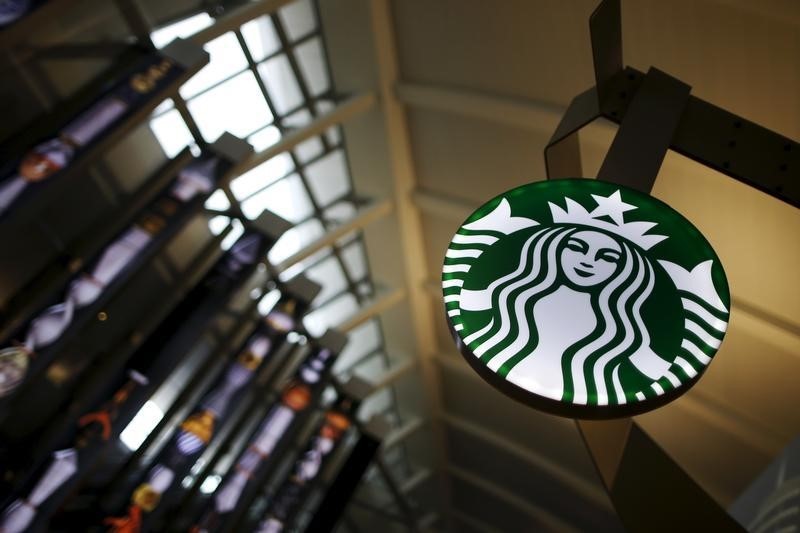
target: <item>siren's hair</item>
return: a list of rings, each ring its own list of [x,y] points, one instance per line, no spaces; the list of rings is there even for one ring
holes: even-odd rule
[[[648,259],[636,248],[617,238],[622,252],[618,268],[600,290],[591,292],[591,304],[598,322],[591,333],[566,349],[561,361],[564,380],[564,400],[582,404],[625,403],[627,399],[619,381],[619,364],[625,357],[633,354],[639,347],[649,345],[650,339],[641,316],[641,307],[651,293],[654,285],[654,270]],[[537,301],[558,289],[557,274],[560,269],[560,255],[569,235],[580,230],[574,226],[561,226],[535,232],[525,243],[521,251],[519,265],[515,271],[492,284],[491,291],[493,317],[481,336],[469,340],[476,345],[473,353],[504,377],[518,363],[532,353],[538,343],[538,332],[532,320],[533,306]]]

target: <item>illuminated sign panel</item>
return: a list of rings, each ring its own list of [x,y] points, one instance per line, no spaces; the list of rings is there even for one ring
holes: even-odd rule
[[[447,319],[457,344],[470,365],[485,379],[510,396],[548,412],[579,418],[604,418],[642,413],[674,399],[694,384],[715,355],[728,325],[730,299],[727,281],[720,260],[702,234],[682,216],[662,202],[644,194],[607,182],[583,178],[535,182],[509,191],[484,204],[463,223],[449,245],[444,262],[442,280]]]

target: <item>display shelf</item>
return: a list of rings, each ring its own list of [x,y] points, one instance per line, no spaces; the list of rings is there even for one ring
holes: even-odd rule
[[[41,181],[34,182],[24,188],[1,216],[4,229],[0,237],[21,231],[47,206],[58,201],[64,192],[85,174],[86,168],[104,154],[144,120],[165,99],[176,92],[181,85],[208,63],[209,57],[203,48],[185,40],[177,39],[162,50],[144,56],[145,63],[148,58],[162,58],[169,61],[170,68],[177,69],[169,76],[169,80],[159,87],[142,103],[130,110],[126,110],[120,119],[97,139],[92,139],[75,157],[69,164]],[[52,138],[57,130],[66,124],[57,124],[50,120],[50,125],[46,130],[43,125],[35,129],[41,134],[41,139]],[[5,170],[9,176],[13,175],[15,167],[5,164]],[[14,148],[6,147],[2,150],[10,157]],[[26,150],[16,152],[18,158],[22,158]],[[26,148],[33,150],[31,142]],[[150,81],[142,81],[145,85]]]
[[[82,430],[67,450],[74,458],[78,466],[69,471],[66,478],[52,474],[50,468],[60,461],[66,460],[60,452],[54,454],[47,471],[37,471],[36,486],[25,485],[27,491],[40,491],[39,487],[49,484],[51,488],[43,502],[39,502],[38,513],[41,519],[46,518],[71,487],[78,483],[78,479],[98,460],[99,453],[109,449],[109,444],[116,444],[116,439],[109,442],[132,418],[152,391],[156,378],[154,373],[153,382],[147,381],[148,371],[152,371],[153,362],[163,372],[165,365],[159,364],[163,350],[168,349],[174,363],[185,351],[180,349],[184,343],[187,331],[195,336],[205,331],[208,322],[218,311],[221,303],[227,301],[257,269],[258,265],[263,263],[266,252],[283,232],[288,223],[274,216],[281,234],[257,236],[257,232],[250,231],[238,240],[225,255],[218,260],[210,273],[159,325],[144,344],[139,345],[129,364],[131,370],[137,370],[140,377],[130,376],[111,398],[114,411],[113,426],[99,432],[94,425],[87,426],[89,434]],[[176,326],[181,326],[183,334],[176,332]],[[16,501],[28,492],[22,491]],[[172,368],[166,368],[165,374],[169,374]],[[96,381],[103,383],[99,375]],[[214,248],[219,249],[219,241]]]
[[[291,350],[291,344],[285,341],[290,330],[281,329],[288,316],[294,316],[294,324],[299,322],[310,302],[319,290],[319,286],[304,279],[297,279],[281,287],[282,297],[270,313],[255,325],[244,343],[225,357],[211,359],[190,381],[190,385],[173,404],[171,416],[163,418],[168,428],[154,440],[166,446],[152,445],[147,453],[160,468],[168,468],[177,479],[182,479],[202,453],[221,438],[221,433],[231,421],[241,415],[242,406],[247,405],[254,393],[272,380],[286,359],[286,349]],[[128,508],[127,497],[132,494],[133,485],[141,481],[143,471],[152,472],[153,465],[146,457],[141,463],[135,459],[121,476],[116,488],[109,490],[110,496],[103,507],[111,512]],[[213,428],[200,448],[189,450],[183,448],[186,436],[194,434],[187,430],[176,433],[187,424],[208,412],[206,401],[216,406]],[[163,489],[158,506],[143,513],[142,520],[153,525],[184,489],[173,484]],[[273,339],[260,358],[245,350],[250,344],[264,338]],[[233,374],[250,377],[246,381],[230,380]],[[124,495],[127,501],[120,501],[119,495]],[[243,356],[249,363],[241,363]]]
[[[41,350],[37,350],[35,357],[31,358],[25,380],[26,384],[34,381],[54,360],[61,350],[75,339],[86,325],[98,319],[98,315],[127,283],[131,276],[151,260],[165,244],[169,242],[202,207],[205,199],[199,198],[192,201],[181,218],[168,228],[153,241],[153,246],[135,258],[128,264],[129,272],[127,276],[121,276],[105,286],[105,291],[91,304],[82,308],[73,317],[69,327],[56,341]],[[0,422],[4,418],[2,414],[11,397],[24,393],[24,383],[19,389],[0,400]]]
[[[326,407],[316,404],[294,421],[276,446],[273,452],[248,485],[242,493],[236,506],[231,512],[221,516],[218,522],[212,525],[214,529],[225,532],[238,531],[242,521],[247,519],[246,515],[254,501],[258,498],[264,487],[274,485],[282,473],[282,465],[287,457],[294,457],[306,441],[308,434],[319,421]],[[204,511],[213,504],[206,499],[206,505],[201,507]],[[267,404],[264,414],[265,416],[271,406]],[[279,397],[274,398],[279,401]],[[317,397],[317,402],[321,399]],[[243,449],[240,453],[247,450]]]
[[[237,432],[247,426],[247,422],[252,420],[253,413],[279,398],[274,391],[279,380],[279,375],[287,364],[295,360],[296,346],[287,346],[287,350],[275,354],[282,357],[280,364],[264,369],[264,373],[260,377],[265,379],[266,383],[257,383],[245,392],[239,403],[231,413],[228,419],[222,422],[215,432],[214,440],[209,443],[208,454],[204,454],[195,464],[208,461],[213,465],[224,454],[224,450],[238,437]],[[161,505],[152,514],[150,521],[155,530],[164,529],[178,514],[174,513],[176,507],[180,507],[187,496],[195,491],[191,488],[187,491],[184,487],[180,487]],[[198,474],[195,481],[201,481]],[[195,483],[194,487],[199,489],[199,484]]]
[[[215,183],[224,179],[236,163],[249,156],[250,148],[248,144],[232,136],[224,136],[201,157],[182,168],[175,178],[158,196],[135,215],[135,221],[124,232],[115,234],[113,242],[106,243],[102,254],[87,262],[95,267],[83,267],[64,290],[63,303],[59,303],[62,298],[55,298],[49,307],[39,307],[39,314],[25,325],[16,328],[15,337],[9,337],[4,344],[22,343],[28,360],[26,371],[19,377],[15,387],[7,386],[4,399],[0,399],[0,420],[4,419],[3,410],[9,403],[9,398],[19,393],[20,385],[31,381],[52,362],[57,354],[77,336],[87,324],[97,319],[104,321],[104,317],[97,314],[128,282],[137,271],[159,253],[200,211]],[[77,281],[94,280],[100,275],[104,276],[99,293],[79,305],[72,301],[79,292],[72,287]],[[68,321],[54,337],[45,342],[39,339],[40,320]],[[132,257],[125,259],[124,265],[114,266],[117,257],[115,248],[128,249],[133,242],[140,242],[140,234],[146,234],[148,239],[137,245]],[[96,271],[101,263],[108,266],[101,271]],[[114,273],[101,274],[106,271]]]
[[[152,335],[163,320],[192,287],[211,267],[222,254],[220,243],[226,234],[212,237],[201,249],[184,274],[183,278],[169,298],[159,301],[159,305],[131,330],[128,335],[106,352],[109,356],[93,367],[89,375],[84,377],[73,399],[44,424],[44,432],[31,436],[8,453],[14,460],[5,461],[5,479],[13,479],[13,490],[19,490],[28,483],[37,469],[57,447],[60,442],[66,441],[75,430],[77,419],[113,393],[113,377],[119,376],[131,355],[142,345],[142,340]],[[130,413],[121,415],[120,420],[131,419],[137,409],[130,409]],[[147,388],[152,389],[158,379],[152,379]]]
[[[235,512],[219,514],[216,509],[203,513],[215,506],[214,495],[201,495],[198,491],[204,480],[217,466],[222,459],[231,463],[227,469],[217,473],[224,478],[218,489],[222,489],[238,471],[236,464],[242,459],[242,455],[254,446],[254,440],[262,429],[262,424],[275,409],[282,405],[282,395],[293,386],[302,382],[302,369],[319,349],[329,348],[334,354],[340,353],[347,338],[335,331],[329,331],[325,336],[311,341],[311,346],[299,361],[286,361],[282,370],[282,379],[267,382],[252,392],[249,399],[244,401],[239,418],[231,421],[231,427],[227,429],[228,439],[203,461],[203,468],[195,477],[195,482],[180,504],[179,510],[165,526],[172,529],[184,529],[194,526],[216,528],[231,521]],[[288,428],[279,438],[275,446],[255,469],[248,474],[249,483],[240,496],[240,503],[248,498],[250,494],[272,476],[277,466],[277,461],[296,438],[297,434],[314,411],[321,398],[323,389],[330,383],[330,371],[338,355],[334,355],[320,381],[312,387],[308,407],[298,412]],[[192,516],[201,521],[200,525],[191,523]]]
[[[74,275],[116,234],[120,232],[131,223],[137,213],[141,210],[161,192],[177,174],[191,159],[191,153],[186,149],[173,159],[167,161],[137,190],[120,199],[119,203],[122,207],[102,219],[95,222],[90,230],[66,247],[62,253],[52,261],[42,270],[30,276],[31,280],[9,299],[0,315],[0,339],[6,339],[38,310],[46,305],[66,284],[70,277]]]
[[[325,408],[324,414],[303,445],[296,447],[295,459],[289,472],[283,473],[282,479],[273,493],[266,495],[264,491],[270,491],[271,483],[254,486],[254,491],[247,499],[241,498],[235,514],[219,531],[226,533],[237,531],[255,531],[262,520],[271,519],[280,522],[281,529],[290,529],[296,518],[304,499],[322,477],[321,475],[346,440],[346,434],[353,431],[359,408],[372,391],[371,385],[359,378],[351,378],[347,383],[337,385],[337,399]],[[266,499],[269,503],[261,512],[255,514],[254,501]],[[330,440],[330,447],[326,447],[323,452],[320,448],[320,440]],[[313,454],[312,450],[319,453],[311,463],[305,463]],[[346,419],[346,427],[341,426]]]
[[[108,63],[100,73],[88,78],[76,89],[66,94],[54,96],[51,107],[44,107],[39,114],[28,118],[21,127],[0,137],[0,152],[8,157],[21,154],[40,139],[52,133],[54,129],[64,124],[92,104],[100,93],[107,89],[110,83],[124,75],[140,61],[151,54],[151,50],[143,46],[129,45],[114,55],[108,54]],[[32,74],[28,73],[25,79],[30,78]],[[24,71],[24,67],[18,67],[18,70]]]

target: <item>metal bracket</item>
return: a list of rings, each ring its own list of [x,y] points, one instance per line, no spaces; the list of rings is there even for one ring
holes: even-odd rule
[[[598,90],[599,103],[605,101],[608,96],[608,81],[623,68],[622,43],[621,12],[620,0],[604,0],[598,6],[590,17],[590,31],[596,86]]]
[[[576,134],[581,129],[601,116],[598,103],[597,89],[593,87],[576,96],[569,105],[544,151],[545,166],[548,179],[558,178],[577,177],[582,175],[580,152]]]
[[[669,142],[669,149],[759,190],[781,201],[800,208],[800,143],[761,126],[694,96],[688,95],[682,113]],[[633,103],[645,84],[645,80],[656,76],[663,81],[665,76],[674,81],[674,106],[680,97],[679,81],[653,68],[647,75],[631,67],[622,68],[621,31],[619,0],[604,0],[593,13],[590,22],[596,81],[598,85],[583,92],[573,99],[545,150],[545,159],[548,178],[575,177],[580,175],[580,155],[577,141],[570,136],[601,116],[620,125],[631,110],[636,108]]]
[[[633,69],[622,69],[621,32],[619,0],[604,0],[592,16],[590,23],[597,86],[583,92],[573,99],[544,152],[548,178],[581,175],[580,151],[575,133],[600,116],[621,124],[597,177],[650,192],[667,151],[671,149],[800,208],[800,145],[795,142],[690,95],[688,85],[654,68],[645,75]],[[721,531],[744,531],[741,526],[630,418],[599,422],[577,420],[576,424],[602,481],[623,524],[630,531],[671,531],[689,529]]]
[[[681,468],[631,418],[611,421],[577,421],[577,426],[618,515],[627,531],[637,532],[710,531],[745,531],[742,527]]]
[[[652,188],[675,131],[680,120],[690,92],[689,86],[655,68],[651,68],[629,105],[626,115],[611,145],[598,173],[598,179],[614,182],[649,193]],[[619,93],[621,98],[627,97],[625,93]]]

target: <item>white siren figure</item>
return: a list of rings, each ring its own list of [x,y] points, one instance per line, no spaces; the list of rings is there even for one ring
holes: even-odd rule
[[[657,353],[652,349],[650,335],[642,315],[642,306],[652,294],[656,280],[654,265],[646,253],[667,236],[646,233],[657,224],[644,221],[624,222],[624,213],[637,207],[622,200],[619,190],[607,197],[591,194],[598,206],[590,212],[576,201],[565,197],[566,209],[549,202],[553,226],[541,227],[537,221],[523,217],[512,217],[509,202],[505,197],[493,211],[480,219],[462,226],[470,233],[457,234],[452,242],[458,244],[495,244],[497,232],[508,235],[525,229],[532,232],[522,247],[518,263],[513,271],[495,280],[483,289],[461,289],[456,298],[460,313],[491,310],[493,317],[482,327],[466,336],[463,341],[492,370],[518,386],[557,401],[568,400],[576,404],[625,404],[628,400],[619,375],[620,364],[626,359],[642,374],[650,380],[653,391],[659,395],[665,392],[658,380],[665,377],[675,389],[681,384],[672,365],[691,368],[683,359]],[[690,272],[671,262],[660,260],[659,264],[680,290],[692,290],[695,296],[723,312],[727,312],[715,290],[711,277],[711,261],[704,261]],[[487,250],[448,249],[448,258],[476,258]],[[467,265],[445,265],[445,273],[468,272]],[[711,326],[724,331],[725,322],[709,315]],[[443,283],[445,288],[462,285],[463,281],[450,278]],[[636,391],[636,399],[644,399],[644,391]],[[697,286],[707,287],[698,295]]]

